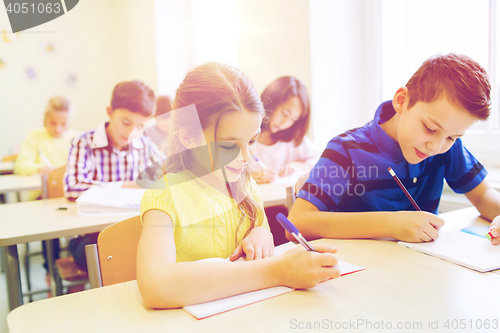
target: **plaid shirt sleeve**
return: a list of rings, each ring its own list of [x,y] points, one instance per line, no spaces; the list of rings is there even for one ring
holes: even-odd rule
[[[102,182],[92,180],[95,168],[92,156],[92,151],[90,147],[90,140],[89,135],[85,134],[78,137],[76,137],[72,140],[65,173],[64,178],[64,186],[65,196],[69,199],[76,199],[86,190],[92,185],[99,184]]]

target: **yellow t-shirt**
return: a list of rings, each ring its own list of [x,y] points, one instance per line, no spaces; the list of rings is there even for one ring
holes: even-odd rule
[[[184,172],[174,174],[170,173],[165,176],[166,189],[148,189],[143,196],[141,204],[141,221],[145,212],[155,209],[165,212],[172,219],[176,249],[177,262],[192,261],[213,257],[220,257],[225,258],[230,256],[236,247],[235,234],[237,232],[238,244],[242,241],[246,232],[250,227],[250,220],[246,217],[236,232],[242,214],[235,200],[217,190],[199,178],[194,180]],[[248,188],[253,199],[259,206],[264,207],[258,186],[252,178]],[[268,221],[262,208],[263,221],[259,225],[257,221],[255,226],[261,226],[269,229]]]
[[[14,165],[14,173],[21,175],[30,175],[38,173],[38,171],[45,163],[39,152],[43,153],[51,163],[54,168],[62,167],[67,164],[71,140],[78,132],[70,129],[65,132],[61,138],[53,138],[45,127],[29,133],[21,145],[19,152]],[[30,200],[36,199],[42,192],[38,190],[30,191],[29,196]]]
[[[39,151],[43,153],[51,163],[54,168],[58,168],[67,164],[71,140],[77,133],[75,130],[67,130],[61,138],[55,138],[51,136],[46,128],[41,129],[32,131],[27,136],[20,147],[20,150],[15,162],[14,169],[14,174],[27,175],[36,174],[40,168],[45,165],[45,164],[39,153]]]

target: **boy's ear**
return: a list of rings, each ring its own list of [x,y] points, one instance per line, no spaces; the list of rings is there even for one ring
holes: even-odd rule
[[[106,109],[106,113],[107,113],[110,118],[113,112],[113,108],[112,110],[111,106],[108,106]]]
[[[398,114],[401,114],[403,110],[407,107],[409,101],[408,90],[406,86],[403,86],[398,89],[394,96],[393,101],[392,100],[393,107]]]

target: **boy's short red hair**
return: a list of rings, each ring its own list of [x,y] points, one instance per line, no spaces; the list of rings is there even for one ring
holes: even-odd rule
[[[148,117],[154,114],[155,110],[155,96],[153,90],[140,81],[136,80],[134,81],[122,82],[117,84],[114,88],[112,93],[111,106],[112,110],[119,109],[124,109]]]
[[[452,102],[468,111],[472,115],[478,119],[485,120],[489,117],[490,111],[490,92],[491,88],[487,74],[483,67],[475,61],[467,56],[450,53],[446,55],[435,55],[425,61],[417,71],[410,79],[406,85],[408,90],[409,100],[408,108],[414,106],[418,101],[427,102],[433,102],[444,95]]]

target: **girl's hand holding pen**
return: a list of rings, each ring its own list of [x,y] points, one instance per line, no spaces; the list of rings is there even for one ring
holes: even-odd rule
[[[283,254],[272,258],[272,260],[276,260],[275,264],[273,268],[272,276],[278,279],[277,284],[289,286],[296,289],[304,289],[311,288],[321,282],[340,276],[340,267],[337,265],[338,261],[335,255],[338,249],[325,245],[315,243],[314,248],[319,252],[307,251],[300,245],[296,249],[290,250]]]
[[[39,168],[38,173],[42,175],[45,175],[51,172],[53,169],[52,167],[45,165],[43,165],[43,166]]]
[[[279,172],[279,176],[282,177],[287,177],[291,175],[295,172],[294,164],[293,163],[289,163],[284,166],[285,167],[280,168]]]
[[[257,183],[258,184],[264,184],[272,182],[276,177],[276,173],[274,170],[270,169],[265,169],[261,170],[257,170],[251,171],[250,175]]]

